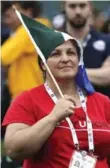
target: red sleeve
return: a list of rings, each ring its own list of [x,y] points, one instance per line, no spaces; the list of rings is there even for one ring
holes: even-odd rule
[[[32,106],[33,107],[31,98],[30,97],[28,91],[26,91],[24,92],[14,100],[12,102],[4,118],[2,125],[5,126],[9,124],[16,123],[24,123],[29,125],[33,125],[36,121],[33,110]]]
[[[110,124],[110,99],[107,97],[105,104],[105,112],[106,118],[108,123]]]

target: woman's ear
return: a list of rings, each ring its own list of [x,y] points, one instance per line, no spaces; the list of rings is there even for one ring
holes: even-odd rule
[[[43,71],[47,70],[46,69],[46,68],[43,62],[41,60],[41,66]]]

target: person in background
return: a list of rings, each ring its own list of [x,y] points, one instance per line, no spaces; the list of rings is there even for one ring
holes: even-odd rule
[[[16,5],[17,9],[18,9],[23,13],[28,16],[37,20],[48,26],[52,26],[51,25],[48,19],[40,17],[40,13],[41,11],[39,4],[39,2],[31,1],[9,1],[3,2],[2,0],[2,14],[4,23],[11,29],[11,34],[7,41],[2,45],[1,50],[2,58],[1,56],[2,65],[7,68],[8,68],[8,86],[10,94],[12,99],[14,98],[23,91],[31,88],[35,86],[38,86],[43,83],[43,76],[38,64],[38,57],[36,57],[36,51],[28,36],[16,15],[12,7],[12,5]]]
[[[63,27],[65,20],[65,16],[64,11],[60,11],[60,13],[59,13],[52,18],[52,24],[53,28],[59,30],[57,31],[61,31]]]
[[[4,23],[1,23],[1,45],[7,40],[10,34],[10,29],[8,28],[7,27]]]
[[[102,33],[97,32],[90,26],[91,24],[90,22],[92,14],[92,4],[91,2],[86,0],[84,1],[76,1],[72,0],[74,1],[66,1],[64,2],[65,22],[63,26],[62,31],[66,32],[80,41],[84,50],[84,62],[88,76],[90,80],[94,86],[96,90],[106,95],[110,96],[110,49],[110,37],[107,36]]]
[[[45,75],[45,84],[39,86],[24,92],[14,100],[9,108],[2,124],[6,128],[5,141],[5,146],[7,154],[14,159],[21,159],[24,161],[23,168],[72,168],[79,165],[82,167],[86,164],[88,168],[108,168],[106,157],[110,151],[110,99],[106,96],[96,92],[88,79],[83,62],[83,51],[78,41],[71,36],[65,33],[56,31],[30,19],[23,15],[21,15],[24,22],[29,29],[30,33],[44,56],[44,59],[47,64],[47,66],[41,61],[40,64]],[[52,79],[46,67],[48,67],[61,90],[63,96],[62,96]]]
[[[5,69],[2,65],[1,68],[1,112],[2,110],[1,115],[1,122],[3,119],[4,115],[6,111],[9,106],[10,102],[10,96],[9,91],[7,85],[7,72],[6,67]],[[9,37],[10,33],[10,29],[8,28],[7,27],[3,22],[1,19],[1,46]],[[1,135],[2,137],[2,133],[1,131]]]
[[[109,6],[104,9],[105,10],[100,11],[98,15],[96,16],[95,21],[95,29],[99,31],[103,31],[102,32],[104,31],[102,30],[105,23],[108,22],[109,22],[110,16],[110,5],[107,5]]]
[[[109,36],[110,34],[110,18],[107,20],[106,20],[102,27],[101,31],[104,33],[108,34]]]

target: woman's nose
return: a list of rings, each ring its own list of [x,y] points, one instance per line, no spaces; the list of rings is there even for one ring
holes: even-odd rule
[[[65,53],[63,53],[61,57],[61,60],[64,62],[68,62],[69,60],[69,58],[67,54]]]

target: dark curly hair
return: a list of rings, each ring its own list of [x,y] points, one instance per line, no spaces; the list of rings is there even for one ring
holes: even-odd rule
[[[8,10],[8,9],[12,7],[12,5],[17,4],[18,4],[24,9],[30,9],[28,8],[32,9],[32,13],[33,17],[38,17],[41,13],[41,9],[42,11],[40,2],[32,1],[1,1],[1,10],[2,14]]]

